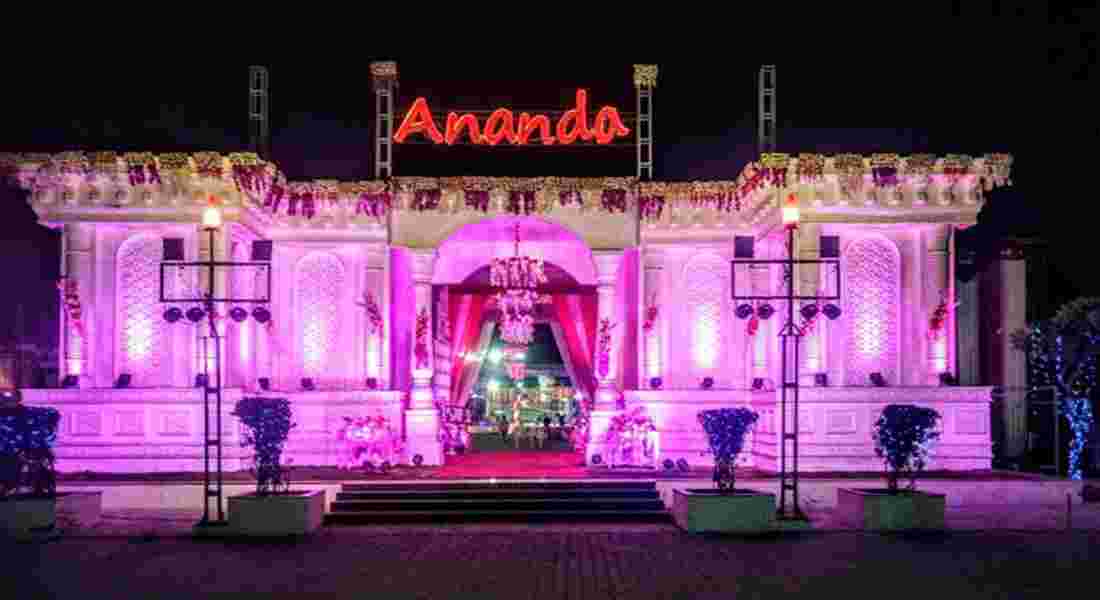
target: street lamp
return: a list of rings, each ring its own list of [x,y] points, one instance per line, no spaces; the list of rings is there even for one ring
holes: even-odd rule
[[[165,239],[165,251],[160,272],[160,302],[165,303],[201,303],[203,308],[194,307],[186,311],[187,321],[180,320],[183,313],[175,306],[164,311],[164,317],[169,323],[184,322],[200,323],[206,317],[208,335],[202,338],[203,372],[200,377],[204,400],[203,442],[204,456],[204,513],[198,527],[226,526],[223,504],[221,341],[224,337],[218,329],[217,321],[220,317],[215,309],[217,304],[265,304],[270,303],[271,277],[269,241],[253,241],[252,254],[254,262],[234,262],[218,261],[216,257],[216,235],[223,225],[222,213],[216,198],[211,195],[208,206],[201,213],[201,228],[209,237],[209,252],[206,261],[183,262],[183,239]],[[266,288],[263,295],[255,294],[248,298],[217,297],[215,283],[215,268],[258,268],[266,274]],[[186,294],[169,298],[171,286],[166,285],[166,271],[173,267],[182,270],[192,268],[206,274],[206,290],[197,297]],[[270,319],[270,312],[262,306],[258,306],[250,313],[260,324]],[[238,323],[248,318],[248,311],[238,306],[229,311],[229,316]],[[217,520],[211,518],[210,503],[215,503]],[[212,357],[209,345],[212,340],[214,346]]]
[[[761,319],[767,320],[774,312],[768,301],[786,301],[786,320],[779,334],[781,344],[780,447],[780,497],[778,511],[779,517],[805,519],[798,502],[798,450],[799,414],[799,342],[805,331],[806,325],[818,315],[817,304],[823,301],[840,301],[840,279],[839,246],[834,238],[823,236],[820,244],[821,258],[800,260],[794,258],[795,234],[799,227],[800,213],[797,196],[791,193],[782,204],[782,224],[786,233],[786,258],[777,260],[758,260],[753,258],[754,237],[735,237],[734,259],[731,266],[733,295],[736,317],[747,320],[755,314]],[[781,295],[738,294],[737,281],[737,264],[782,265],[784,290]],[[804,265],[817,265],[832,266],[835,277],[835,293],[828,295],[803,295],[795,293],[795,268]],[[832,321],[841,315],[840,308],[830,302],[819,311]],[[795,323],[795,301],[810,301],[799,311],[805,322],[801,326]],[[793,402],[793,433],[787,430],[788,396]],[[788,471],[787,456],[787,440],[792,442],[792,468]],[[787,492],[791,492],[793,514],[787,514]],[[766,302],[755,309],[749,302]]]

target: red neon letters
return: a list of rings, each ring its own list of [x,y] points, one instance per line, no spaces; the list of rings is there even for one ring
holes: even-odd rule
[[[473,144],[496,145],[504,141],[516,145],[526,145],[535,132],[543,145],[561,144],[568,145],[578,140],[607,144],[616,138],[628,136],[631,132],[623,123],[617,108],[610,106],[601,107],[590,129],[588,122],[587,91],[579,89],[576,94],[575,107],[565,112],[552,130],[550,119],[544,115],[531,115],[525,112],[519,114],[518,124],[511,110],[499,108],[492,112],[481,129],[474,114],[449,113],[446,121],[445,132],[441,132],[435,122],[426,99],[422,97],[416,99],[405,116],[393,140],[402,144],[411,134],[423,134],[436,144],[454,145],[465,131]]]

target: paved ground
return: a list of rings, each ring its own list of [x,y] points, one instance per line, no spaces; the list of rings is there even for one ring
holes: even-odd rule
[[[349,597],[420,598],[596,599],[601,598],[731,598],[806,591],[822,598],[1009,598],[1057,594],[1082,594],[1095,587],[1096,565],[1100,563],[1100,533],[1021,533],[959,534],[919,538],[892,537],[852,533],[814,534],[759,540],[689,536],[664,526],[552,526],[520,529],[480,528],[330,529],[298,543],[250,544],[168,538],[128,538],[64,539],[55,542],[14,546],[1,542],[0,578],[9,597],[194,597],[196,593],[254,591],[281,595],[291,592],[337,592]]]

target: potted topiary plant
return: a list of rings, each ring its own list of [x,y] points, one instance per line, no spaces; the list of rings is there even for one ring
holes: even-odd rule
[[[0,407],[0,529],[6,536],[25,537],[55,532],[58,521],[67,521],[79,525],[92,525],[101,518],[102,492],[57,492],[55,461],[53,449],[61,414],[53,408],[12,404]]]
[[[707,436],[711,453],[714,457],[714,489],[675,489],[673,501],[673,517],[678,526],[689,532],[723,532],[760,533],[772,531],[775,525],[775,494],[748,489],[737,489],[735,485],[735,468],[737,456],[743,448],[746,435],[758,420],[759,414],[747,408],[724,408],[702,411],[697,416]]]
[[[858,489],[840,488],[838,492],[837,515],[841,521],[868,530],[935,530],[944,528],[946,497],[942,494],[927,493],[916,490],[916,479],[926,466],[931,446],[941,436],[935,427],[942,416],[934,409],[910,405],[887,405],[874,425],[872,434],[876,454],[882,458],[887,471],[887,489]],[[904,475],[910,483],[902,490],[899,484]]]
[[[321,526],[326,503],[325,490],[290,490],[289,474],[281,462],[284,447],[292,428],[290,403],[286,398],[260,397],[245,397],[238,402],[233,413],[247,429],[243,436],[242,446],[254,448],[253,472],[257,481],[256,492],[230,497],[228,501],[230,530],[235,534],[253,536],[298,535],[313,532]]]

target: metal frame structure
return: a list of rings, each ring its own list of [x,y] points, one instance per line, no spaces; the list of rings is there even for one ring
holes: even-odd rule
[[[380,75],[380,71],[386,67],[387,63],[376,62],[371,64],[372,74],[374,79],[375,107],[375,116],[374,175],[375,179],[385,179],[394,176],[393,136],[394,132],[394,112],[397,84],[396,63],[391,64],[394,71],[392,76]]]
[[[270,264],[265,262],[231,262],[215,260],[216,252],[216,234],[220,227],[203,227],[209,234],[209,260],[192,262],[162,261],[160,267],[160,302],[165,303],[202,302],[207,320],[209,335],[202,337],[203,361],[203,382],[204,415],[203,424],[204,473],[204,491],[203,516],[198,526],[221,526],[226,524],[223,502],[222,433],[222,391],[221,342],[223,338],[216,325],[215,304],[244,303],[266,304],[270,302],[271,278],[272,270]],[[219,298],[215,296],[215,270],[218,266],[230,268],[245,266],[257,266],[266,270],[267,276],[267,298]],[[207,291],[201,298],[167,298],[165,270],[169,268],[184,268],[188,267],[206,268],[207,282]],[[216,503],[217,520],[211,520],[210,504],[212,500]],[[210,342],[214,344],[213,359],[213,380],[211,376]],[[211,448],[214,449],[214,474],[211,468]],[[214,424],[213,434],[211,430],[212,409]]]
[[[647,85],[637,85],[636,90],[636,130],[635,134],[637,158],[636,175],[639,180],[651,180],[654,174],[653,111],[653,88]]]
[[[269,143],[270,139],[269,90],[269,77],[267,68],[262,66],[249,66],[249,106],[250,144],[252,151],[258,154],[261,158],[269,159],[270,150]]]
[[[840,301],[841,291],[840,258],[818,259],[796,259],[794,244],[797,225],[786,225],[786,259],[733,259],[731,267],[731,289],[734,302],[779,301],[786,302],[786,320],[779,334],[781,345],[780,452],[780,498],[777,513],[782,518],[806,519],[800,507],[798,490],[799,476],[798,468],[799,396],[800,384],[799,361],[799,343],[803,334],[803,329],[794,323],[794,306],[796,301],[810,301],[817,303],[824,301]],[[737,293],[737,265],[782,265],[785,293],[781,295],[742,295]],[[834,265],[835,283],[835,293],[828,295],[803,295],[795,292],[795,268],[804,265]],[[787,431],[788,397],[793,403],[793,434]],[[792,441],[792,464],[789,470],[787,462],[787,441]],[[787,492],[791,492],[793,513],[787,514]]]
[[[776,115],[776,69],[774,65],[765,65],[760,68],[758,81],[759,107],[758,153],[762,154],[775,152],[777,140]]]

